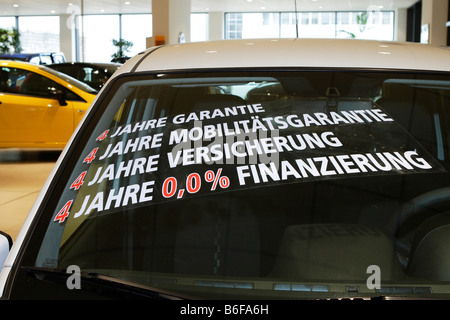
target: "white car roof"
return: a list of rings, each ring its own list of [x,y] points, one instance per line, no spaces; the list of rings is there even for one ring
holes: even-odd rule
[[[266,67],[319,67],[332,68],[337,67],[354,68],[395,69],[421,70],[450,71],[450,49],[417,43],[345,39],[256,39],[254,40],[229,40],[187,43],[150,48],[129,60],[116,75],[121,73],[133,71],[154,71],[215,68]]]

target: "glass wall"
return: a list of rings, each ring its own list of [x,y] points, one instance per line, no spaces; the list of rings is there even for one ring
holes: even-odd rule
[[[387,40],[394,40],[394,11],[369,11],[365,12],[347,11],[332,11],[328,12],[300,12],[296,14],[292,12],[225,13],[224,20],[225,39],[252,38],[290,38],[294,37],[307,38],[353,38]],[[113,55],[117,50],[112,41],[120,38],[134,43],[125,54],[132,57],[146,48],[146,38],[152,37],[152,14],[101,14],[77,16],[75,39],[76,55],[73,59],[78,61],[107,62],[111,61]],[[38,16],[0,17],[0,28],[10,29],[18,27],[23,52],[33,52],[60,51],[60,16]],[[209,22],[208,13],[191,13],[191,25],[190,42],[209,40]]]
[[[5,29],[12,30],[10,29],[16,28],[16,21],[15,17],[5,16],[7,17],[0,17],[0,28]]]
[[[336,17],[336,12],[303,12],[299,14],[298,22],[299,24],[298,37],[305,38],[335,38],[336,32],[336,25],[335,21]]]
[[[141,52],[146,49],[146,38],[152,37],[153,32],[152,27],[153,29],[152,14],[125,14],[121,16],[121,37],[126,40],[132,42],[133,44],[128,53],[127,52],[128,56],[133,56]]]
[[[238,39],[243,37],[243,17],[244,13],[229,13],[225,14],[225,38],[228,39]]]
[[[352,38],[386,40],[394,40],[394,11],[368,11],[366,12],[299,12],[297,15],[293,12],[228,13],[225,14],[225,39],[248,38],[266,38],[270,37],[287,38],[293,37],[308,38]]]
[[[18,18],[18,23],[20,35],[21,46],[24,52],[56,52],[60,51],[60,47],[59,16],[22,16]]]
[[[336,37],[341,38],[359,38],[364,39],[387,40],[393,40],[394,34],[394,15],[393,11],[379,11],[375,12],[338,12],[336,15]]]
[[[89,62],[108,62],[112,59],[111,55],[115,53],[116,50],[112,42],[113,39],[119,39],[120,34],[119,15],[85,15],[83,16],[78,16],[78,45],[77,60]]]
[[[152,14],[124,14],[122,15],[85,15],[82,17],[78,15],[76,21],[76,57],[73,59],[79,61],[108,62],[112,60],[112,55],[118,50],[112,42],[113,39],[118,40],[121,38],[132,42],[133,44],[126,53],[127,56],[133,56],[146,48],[146,38],[152,36]],[[22,52],[45,52],[60,51],[60,16],[52,15],[54,16],[8,16],[0,17],[0,28],[11,30],[15,28],[19,29]]]
[[[193,13],[191,14],[190,29],[190,38],[191,42],[206,41],[209,39],[209,17],[208,13]]]
[[[59,51],[60,47],[59,16],[23,16],[17,17],[8,16],[4,17],[0,17],[0,28],[11,30],[14,28],[19,29],[22,52],[38,52]]]
[[[77,60],[81,61],[98,62],[110,62],[113,54],[116,53],[118,48],[113,45],[113,40],[117,40],[122,39],[133,43],[124,54],[129,57],[133,56],[146,48],[146,38],[152,36],[152,14],[125,14],[123,15],[90,15],[78,16],[77,23],[77,49]]]

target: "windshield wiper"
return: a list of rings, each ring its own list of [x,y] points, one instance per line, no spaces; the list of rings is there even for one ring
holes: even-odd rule
[[[184,296],[180,294],[127,281],[102,274],[81,272],[80,277],[81,286],[80,290],[93,291],[109,295],[113,294],[114,296],[123,297],[123,295],[136,299],[147,299],[172,300],[193,299],[190,297]],[[66,285],[67,278],[72,275],[64,270],[30,266],[20,268],[30,274],[34,275],[37,279],[47,281],[59,283]],[[70,290],[79,290],[77,289],[67,289]]]

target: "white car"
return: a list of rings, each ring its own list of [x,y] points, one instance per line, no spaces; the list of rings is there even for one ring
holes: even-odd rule
[[[450,298],[450,285],[450,50],[421,44],[350,40],[268,39],[191,43],[150,48],[126,62],[101,91],[62,154],[30,212],[4,264],[0,278],[0,294],[3,299],[140,298],[253,299],[406,298]],[[6,240],[0,253],[9,250]]]

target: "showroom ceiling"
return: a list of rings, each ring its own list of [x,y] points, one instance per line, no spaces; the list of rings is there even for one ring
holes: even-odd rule
[[[244,12],[275,11],[294,11],[296,6],[298,11],[351,10],[390,10],[398,8],[407,8],[419,0],[191,0],[191,11],[196,12],[219,11],[228,12],[237,11]],[[67,14],[79,13],[90,14],[127,13],[151,13],[151,0],[2,0],[0,6],[0,15],[34,15]]]

